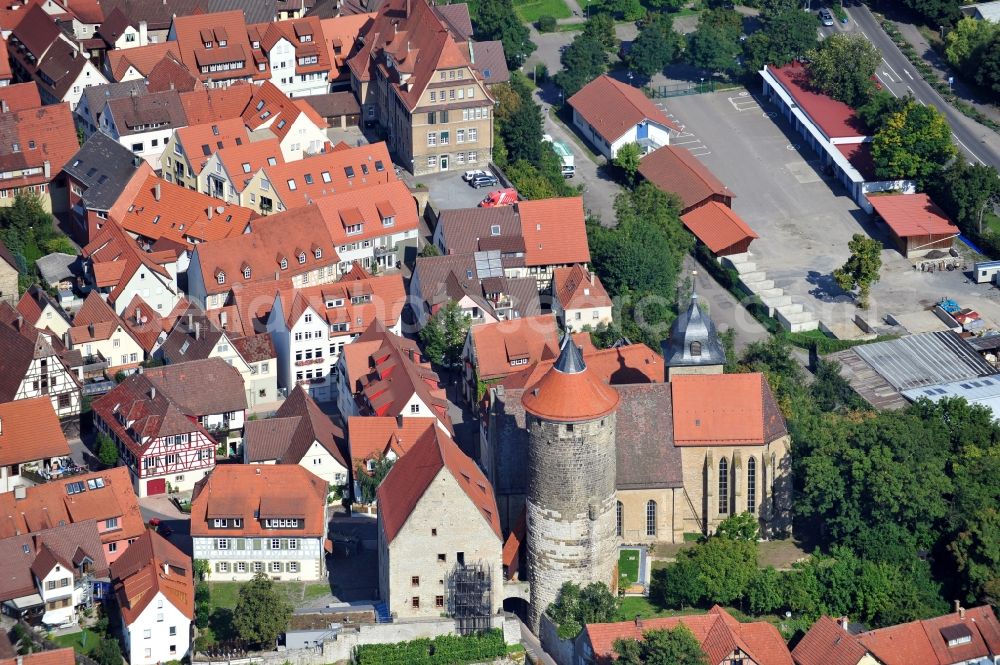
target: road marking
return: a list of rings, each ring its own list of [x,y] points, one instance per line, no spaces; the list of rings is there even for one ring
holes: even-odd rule
[[[890,82],[895,82],[892,78],[887,72],[883,70],[882,73],[882,75],[886,77]]]
[[[899,76],[899,75],[883,57],[882,60],[894,75],[901,80],[903,79]]]
[[[671,141],[671,145],[686,145],[698,143],[702,143],[700,139],[692,139],[685,141]]]
[[[893,96],[897,98],[899,97],[888,85],[884,79],[882,79],[876,72],[876,76],[882,84],[883,88],[889,91]]]
[[[985,162],[981,159],[973,152],[952,132],[952,135],[959,144],[961,146],[974,158],[981,164],[985,166]]]
[[[910,74],[908,70],[904,69],[904,73],[912,80],[914,80],[914,77]]]

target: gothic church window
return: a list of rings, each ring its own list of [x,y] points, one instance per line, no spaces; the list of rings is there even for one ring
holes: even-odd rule
[[[728,473],[729,467],[727,459],[724,457],[719,461],[718,478],[718,496],[719,502],[718,511],[720,515],[727,515],[729,512],[729,482]]]

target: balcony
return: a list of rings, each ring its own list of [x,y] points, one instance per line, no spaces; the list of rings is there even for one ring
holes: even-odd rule
[[[94,374],[104,372],[110,365],[109,361],[99,354],[94,354],[83,358],[83,364],[81,369],[84,374]]]
[[[296,381],[296,385],[307,386],[314,386],[323,385],[326,381],[328,377],[321,377],[317,378],[309,379],[304,379]]]
[[[324,361],[324,357],[317,357],[312,359],[308,359],[298,360],[294,362],[294,365],[298,367],[306,366],[314,364],[320,364]]]

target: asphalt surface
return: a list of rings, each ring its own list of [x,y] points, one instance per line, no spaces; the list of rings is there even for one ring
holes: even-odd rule
[[[911,93],[918,102],[933,106],[943,113],[951,126],[954,139],[970,162],[991,165],[1000,169],[1000,135],[968,118],[943,99],[920,75],[905,56],[886,34],[866,6],[848,8],[847,10],[854,28],[868,39],[882,53],[883,59],[876,73],[881,85],[898,97]]]

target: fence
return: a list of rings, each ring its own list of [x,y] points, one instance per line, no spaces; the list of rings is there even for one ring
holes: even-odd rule
[[[730,84],[725,84],[712,80],[697,83],[689,82],[679,83],[661,86],[646,86],[644,90],[649,98],[663,98],[714,92],[717,90],[736,87]]]

